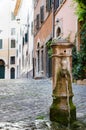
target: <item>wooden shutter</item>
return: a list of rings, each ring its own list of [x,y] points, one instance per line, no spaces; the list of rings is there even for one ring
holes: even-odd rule
[[[43,5],[40,9],[40,22],[43,23],[44,19],[44,7]]]
[[[37,14],[36,19],[36,28],[38,31],[39,27],[39,14]]]
[[[28,33],[25,33],[25,42],[28,42]]]
[[[59,0],[55,0],[54,2],[54,6],[55,10],[59,7]]]
[[[52,0],[46,0],[46,10],[49,11],[51,10],[51,5],[52,1],[51,3]]]

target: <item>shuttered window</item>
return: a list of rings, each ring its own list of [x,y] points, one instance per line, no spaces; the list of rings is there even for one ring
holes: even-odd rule
[[[15,56],[11,56],[13,57],[10,57],[10,64],[15,64]]]
[[[0,49],[2,49],[2,39],[0,39]]]
[[[62,4],[63,0],[59,0],[59,4]]]
[[[36,19],[36,28],[38,31],[39,27],[39,14],[37,14]]]
[[[51,10],[52,6],[52,1],[54,0],[46,0],[46,10],[49,11]]]
[[[44,19],[44,7],[43,5],[40,9],[40,22],[43,23]]]
[[[15,28],[11,28],[11,35],[15,35],[16,32],[14,31],[16,31]]]
[[[27,44],[28,40],[28,33],[25,33],[25,41]]]
[[[24,46],[25,41],[24,36],[22,40],[23,46]]]
[[[55,0],[54,5],[55,11],[59,6],[59,0]]]
[[[15,17],[13,12],[11,12],[11,20],[15,20]]]
[[[33,21],[31,24],[31,33],[33,36]]]
[[[55,10],[62,4],[63,0],[54,0],[54,8]]]
[[[15,40],[13,38],[11,41],[11,48],[15,48]]]

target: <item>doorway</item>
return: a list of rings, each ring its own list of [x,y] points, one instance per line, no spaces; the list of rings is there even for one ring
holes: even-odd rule
[[[15,79],[15,68],[11,68],[10,73],[10,77],[11,79]]]
[[[0,60],[0,79],[4,79],[5,77],[5,64],[3,60]]]

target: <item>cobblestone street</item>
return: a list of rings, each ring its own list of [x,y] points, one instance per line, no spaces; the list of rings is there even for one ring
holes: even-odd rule
[[[49,121],[49,109],[52,102],[52,87],[51,80],[49,79],[33,80],[35,79],[19,79],[15,80],[0,80],[0,129],[3,130],[43,130],[49,130],[49,124],[47,121]],[[73,85],[74,97],[74,103],[76,104],[77,112],[77,118],[84,121],[85,124],[86,122],[86,86],[83,86]],[[43,126],[40,127],[42,128],[38,128],[39,126],[37,120],[46,120],[46,125],[47,127],[42,129]]]

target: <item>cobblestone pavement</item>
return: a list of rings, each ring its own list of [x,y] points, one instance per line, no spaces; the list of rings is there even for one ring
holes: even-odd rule
[[[49,109],[52,102],[52,84],[50,79],[43,79],[39,80],[29,79],[19,79],[15,80],[0,80],[0,129],[3,130],[49,130],[50,125],[49,122]],[[86,122],[86,86],[79,86],[74,84],[73,86],[74,96],[73,100],[76,105],[77,109],[77,118],[84,121],[85,124]],[[46,122],[46,125],[44,124],[45,125],[42,124]],[[44,122],[41,121],[45,120],[44,121]],[[40,126],[39,124],[40,122]],[[53,128],[52,130],[54,130]]]

